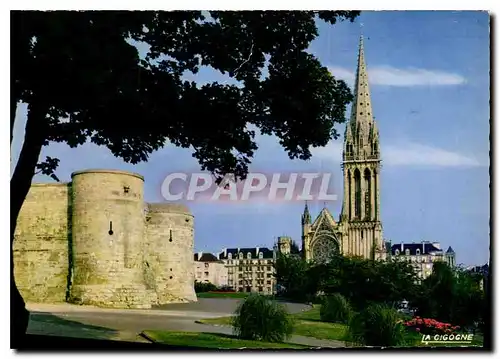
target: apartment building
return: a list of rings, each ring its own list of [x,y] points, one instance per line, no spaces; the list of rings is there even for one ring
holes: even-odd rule
[[[228,270],[223,262],[218,259],[214,254],[210,253],[205,253],[201,252],[194,254],[195,280],[199,282],[209,282],[219,287],[224,287],[228,286]]]
[[[276,284],[274,264],[276,257],[276,251],[266,248],[254,247],[256,248],[226,248],[218,255],[218,259],[224,263],[228,271],[228,286],[239,292],[257,292],[265,294],[271,294],[275,293]]]
[[[455,253],[450,246],[445,253],[441,248],[440,243],[436,242],[423,241],[420,243],[404,243],[392,245],[390,251],[391,257],[395,259],[405,260],[411,262],[416,270],[418,277],[425,280],[432,272],[433,263],[440,261],[444,261],[453,267],[456,265],[455,258]]]

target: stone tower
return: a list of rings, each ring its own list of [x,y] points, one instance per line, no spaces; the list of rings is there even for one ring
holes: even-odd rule
[[[382,237],[382,226],[380,218],[380,173],[381,163],[379,134],[377,126],[373,116],[367,72],[364,53],[363,38],[360,38],[359,51],[354,91],[354,100],[351,111],[351,118],[346,127],[344,139],[344,147],[342,165],[343,171],[344,193],[341,220],[345,240],[343,241],[344,253],[361,256],[367,258],[379,259],[385,255]]]
[[[373,259],[385,259],[386,253],[382,238],[382,227],[380,219],[380,197],[379,193],[381,160],[379,146],[379,133],[373,117],[366,65],[364,54],[363,39],[360,38],[358,60],[351,117],[346,127],[342,165],[344,193],[342,211],[338,223],[327,208],[323,208],[313,222],[306,203],[301,220],[303,257],[307,260],[324,261],[336,253]]]
[[[449,266],[451,267],[455,267],[456,265],[456,258],[455,253],[451,246],[447,249],[447,250],[445,254],[445,259]]]
[[[279,253],[284,254],[290,254],[291,252],[291,247],[292,241],[290,237],[284,236],[280,236],[282,237],[278,237],[277,245]]]

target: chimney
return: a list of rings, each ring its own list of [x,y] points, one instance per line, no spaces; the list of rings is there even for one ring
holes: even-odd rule
[[[426,253],[425,252],[425,241],[423,241],[422,244],[422,254]]]
[[[405,251],[404,250],[404,245],[401,241],[401,252]]]
[[[223,253],[224,251],[224,256],[227,257],[227,248],[224,248]]]
[[[258,256],[259,251],[259,247],[256,247],[256,256]]]

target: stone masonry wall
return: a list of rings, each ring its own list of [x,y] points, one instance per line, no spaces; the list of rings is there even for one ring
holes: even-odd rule
[[[116,308],[149,308],[154,305],[197,300],[194,288],[194,263],[193,256],[194,236],[193,217],[186,207],[176,204],[145,204],[143,196],[144,181],[142,176],[128,172],[109,170],[87,170],[73,173],[71,184],[33,184],[19,216],[14,246],[15,274],[16,283],[25,301],[53,303],[62,302]]]
[[[143,194],[143,177],[126,172],[101,170],[88,170],[72,174],[73,200],[73,275],[71,287],[71,301],[76,303],[118,308],[147,308],[151,306],[149,293],[143,280],[141,251],[144,229]]]
[[[148,279],[149,287],[154,288],[160,305],[175,302],[197,301],[194,289],[194,261],[193,257],[194,235],[193,217],[187,208],[178,204],[161,204],[148,204],[146,218],[146,236],[144,251],[145,272]]]
[[[14,251],[14,274],[17,286],[26,302],[44,302],[51,303],[64,302],[67,297],[69,268],[69,240],[71,232],[70,189],[70,184],[33,184],[28,194],[19,215],[15,234]]]

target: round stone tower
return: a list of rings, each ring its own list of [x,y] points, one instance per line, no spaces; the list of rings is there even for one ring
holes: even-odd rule
[[[87,170],[72,173],[72,242],[70,246],[72,252],[70,301],[75,303],[105,307],[124,308],[150,308],[151,291],[147,289],[144,282],[142,266],[142,249],[144,234],[144,213],[143,194],[144,180],[142,176],[133,173],[111,170]]]
[[[146,208],[146,236],[145,261],[146,267],[151,269],[153,281],[149,287],[153,287],[157,294],[158,304],[181,302],[196,301],[197,299],[194,289],[194,260],[193,256],[194,236],[194,217],[186,206],[180,204],[162,203],[148,204]]]

